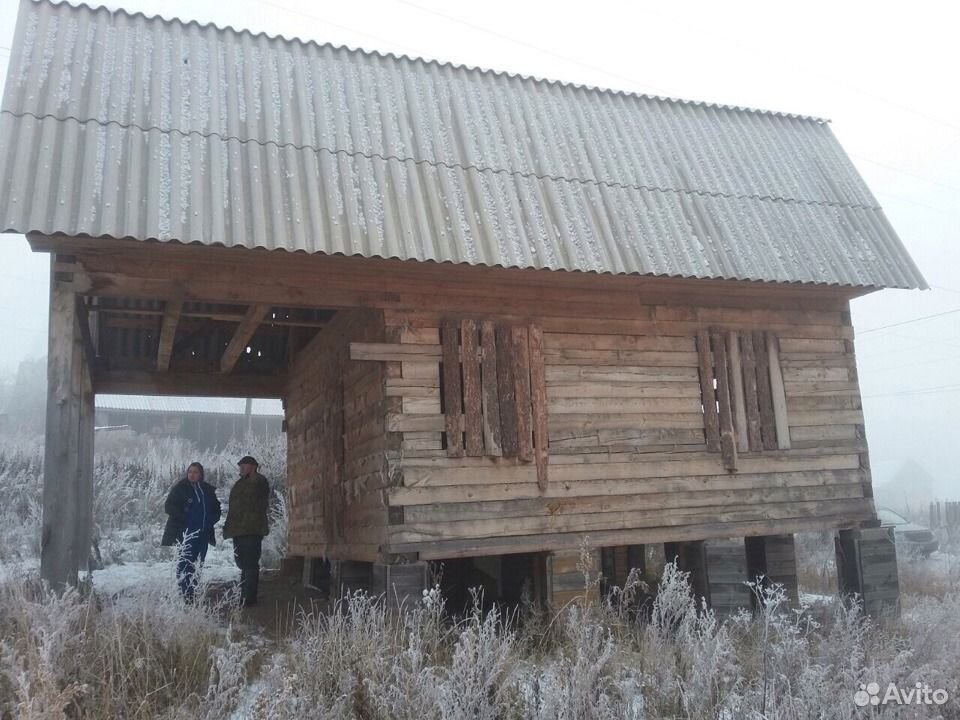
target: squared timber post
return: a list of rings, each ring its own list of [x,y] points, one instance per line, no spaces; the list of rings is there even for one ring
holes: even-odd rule
[[[895,540],[893,528],[874,527],[839,530],[835,540],[839,591],[842,597],[858,596],[865,612],[876,618],[899,614],[899,583]]]
[[[583,559],[581,550],[554,551],[548,554],[546,560],[547,603],[553,612],[558,612],[571,602],[582,602],[589,604],[599,602],[600,549],[586,549]],[[582,567],[585,559],[587,567]]]
[[[678,569],[690,574],[689,580],[694,596],[698,598],[704,598],[710,605],[710,592],[707,571],[705,543],[702,541],[672,542],[664,544],[665,559],[667,563],[676,562]]]
[[[799,607],[797,568],[794,536],[790,534],[785,535],[747,537],[745,541],[746,547],[749,579],[753,582],[762,577],[764,587],[774,584],[783,586],[790,607]]]
[[[372,594],[377,595],[384,594],[387,607],[393,609],[410,608],[423,599],[423,591],[428,588],[430,576],[428,563],[423,561],[393,564],[377,562],[373,563],[373,575]]]
[[[743,538],[727,540],[710,540],[704,542],[704,553],[709,594],[709,602],[712,609],[721,617],[729,616],[741,608],[749,608],[751,603],[749,587],[745,584],[748,579],[747,557]]]
[[[70,258],[52,256],[50,293],[44,474],[42,500],[41,577],[57,589],[78,582],[78,572],[87,568],[93,528],[93,473],[94,397],[91,374],[80,325],[79,300],[72,286],[73,274],[57,268],[69,267]]]

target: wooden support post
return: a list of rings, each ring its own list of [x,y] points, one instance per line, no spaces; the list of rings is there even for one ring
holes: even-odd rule
[[[546,562],[547,602],[552,611],[556,612],[573,602],[595,603],[599,601],[600,550],[591,548],[585,551],[585,557],[581,557],[581,550],[555,551],[548,554]],[[583,567],[585,559],[587,567]]]
[[[709,605],[710,599],[705,549],[704,541],[671,542],[664,544],[665,558],[667,563],[676,562],[678,569],[689,573],[691,587],[695,596],[705,598]]]
[[[340,597],[358,591],[371,592],[373,588],[373,564],[369,562],[342,560],[334,562],[334,581]]]
[[[391,564],[378,562],[373,564],[373,580],[372,591],[374,595],[384,595],[388,607],[393,609],[410,608],[422,600],[424,590],[428,588],[430,578],[428,562],[420,561],[407,563]]]
[[[221,360],[221,373],[226,374],[231,372],[264,318],[271,309],[271,305],[252,305],[248,309],[227,346]]]
[[[895,540],[893,528],[876,527],[839,530],[835,539],[838,579],[838,584],[841,595],[848,598],[856,596],[862,604],[864,611],[874,617],[881,617],[899,614],[899,586]]]
[[[92,533],[94,398],[91,376],[79,323],[77,299],[68,279],[56,273],[56,262],[52,257],[48,350],[48,382],[41,546],[41,577],[57,588],[77,583],[79,571],[87,568]]]
[[[783,587],[790,606],[799,607],[797,570],[794,535],[790,534],[782,535],[758,536],[746,538],[747,569],[750,580],[754,582],[761,578],[763,586],[779,585]]]
[[[161,328],[157,354],[157,371],[166,372],[169,368],[173,345],[183,306],[183,299],[176,297],[166,301],[161,324]]]
[[[705,556],[706,570],[709,586],[709,602],[712,609],[721,617],[732,615],[738,609],[751,607],[751,591],[745,584],[748,579],[747,558],[743,538],[727,540],[710,540],[705,542]]]

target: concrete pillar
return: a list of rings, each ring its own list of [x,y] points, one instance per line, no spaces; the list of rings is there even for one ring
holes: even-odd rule
[[[835,539],[839,590],[843,597],[857,596],[867,614],[877,617],[899,614],[899,586],[895,540],[893,528],[872,527],[839,530]]]

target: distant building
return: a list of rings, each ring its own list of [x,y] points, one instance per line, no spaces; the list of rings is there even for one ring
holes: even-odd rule
[[[96,399],[96,427],[126,426],[138,433],[178,436],[195,442],[201,449],[221,450],[232,440],[251,436],[265,438],[280,436],[282,432],[283,411],[281,402],[277,400],[253,399],[247,415],[247,401],[242,398],[195,398],[121,395],[98,395]]]

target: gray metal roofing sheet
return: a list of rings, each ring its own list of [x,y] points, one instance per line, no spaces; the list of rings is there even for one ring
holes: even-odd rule
[[[359,51],[43,0],[22,0],[0,118],[0,230],[178,241],[500,266],[861,286],[924,287],[924,282],[882,211],[825,122],[811,118],[647,97]]]

